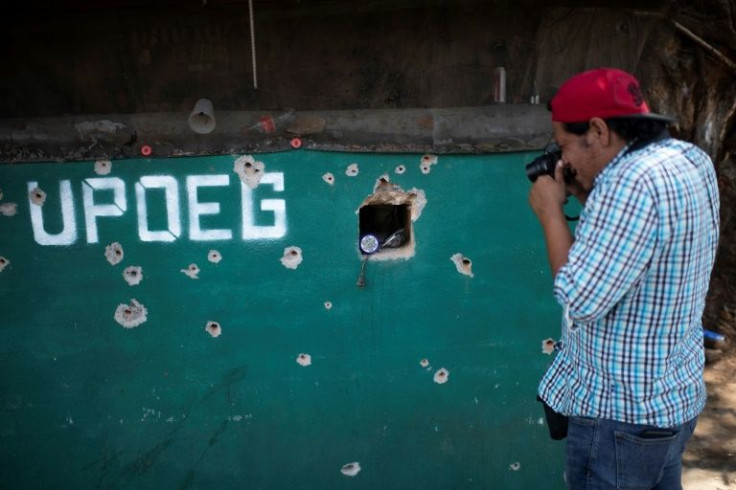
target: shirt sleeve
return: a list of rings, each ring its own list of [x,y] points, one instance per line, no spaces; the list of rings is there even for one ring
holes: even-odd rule
[[[653,256],[657,242],[657,226],[658,216],[651,188],[644,179],[619,178],[612,182],[603,183],[585,213],[585,220],[578,225],[575,241],[568,255],[568,261],[558,272],[555,278],[554,293],[557,300],[563,307],[567,318],[576,323],[590,323],[606,315],[645,275]]]

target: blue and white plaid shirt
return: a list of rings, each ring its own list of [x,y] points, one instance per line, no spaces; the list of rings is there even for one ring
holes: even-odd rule
[[[561,349],[540,383],[539,395],[554,409],[562,414],[610,419],[629,423],[671,427],[684,423],[699,414],[705,405],[703,334],[701,321],[719,234],[719,195],[713,164],[705,153],[691,144],[673,139],[664,139],[636,151],[622,150],[597,176],[580,218],[567,262],[555,276],[554,295],[564,309]]]

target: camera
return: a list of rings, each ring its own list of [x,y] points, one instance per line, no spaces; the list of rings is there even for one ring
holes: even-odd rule
[[[554,142],[548,144],[544,149],[544,153],[525,166],[527,176],[531,182],[535,182],[538,177],[545,174],[554,178],[556,165],[561,158],[562,153],[560,147]],[[573,169],[566,167],[563,170],[563,177],[566,184],[572,183],[575,176]]]

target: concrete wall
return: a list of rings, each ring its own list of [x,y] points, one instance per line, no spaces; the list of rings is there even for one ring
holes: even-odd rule
[[[0,216],[0,428],[1,488],[357,488],[562,488],[562,445],[549,440],[541,406],[535,401],[536,385],[551,357],[542,352],[543,341],[559,336],[559,309],[553,300],[543,244],[526,201],[528,186],[522,166],[534,155],[446,156],[359,154],[301,151],[262,154],[253,159],[230,156],[0,166],[4,210],[15,209]],[[357,286],[361,265],[358,210],[383,203],[410,208],[407,245],[372,256],[366,264],[363,288]]]

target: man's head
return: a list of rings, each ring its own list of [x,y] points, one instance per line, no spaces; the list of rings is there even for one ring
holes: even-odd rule
[[[562,150],[562,160],[576,171],[578,180],[586,190],[592,188],[594,178],[605,166],[626,144],[635,140],[650,139],[662,132],[673,119],[652,113],[643,97],[639,83],[634,76],[621,70],[610,68],[601,68],[580,73],[567,80],[560,88],[549,104],[552,115],[555,137]]]

